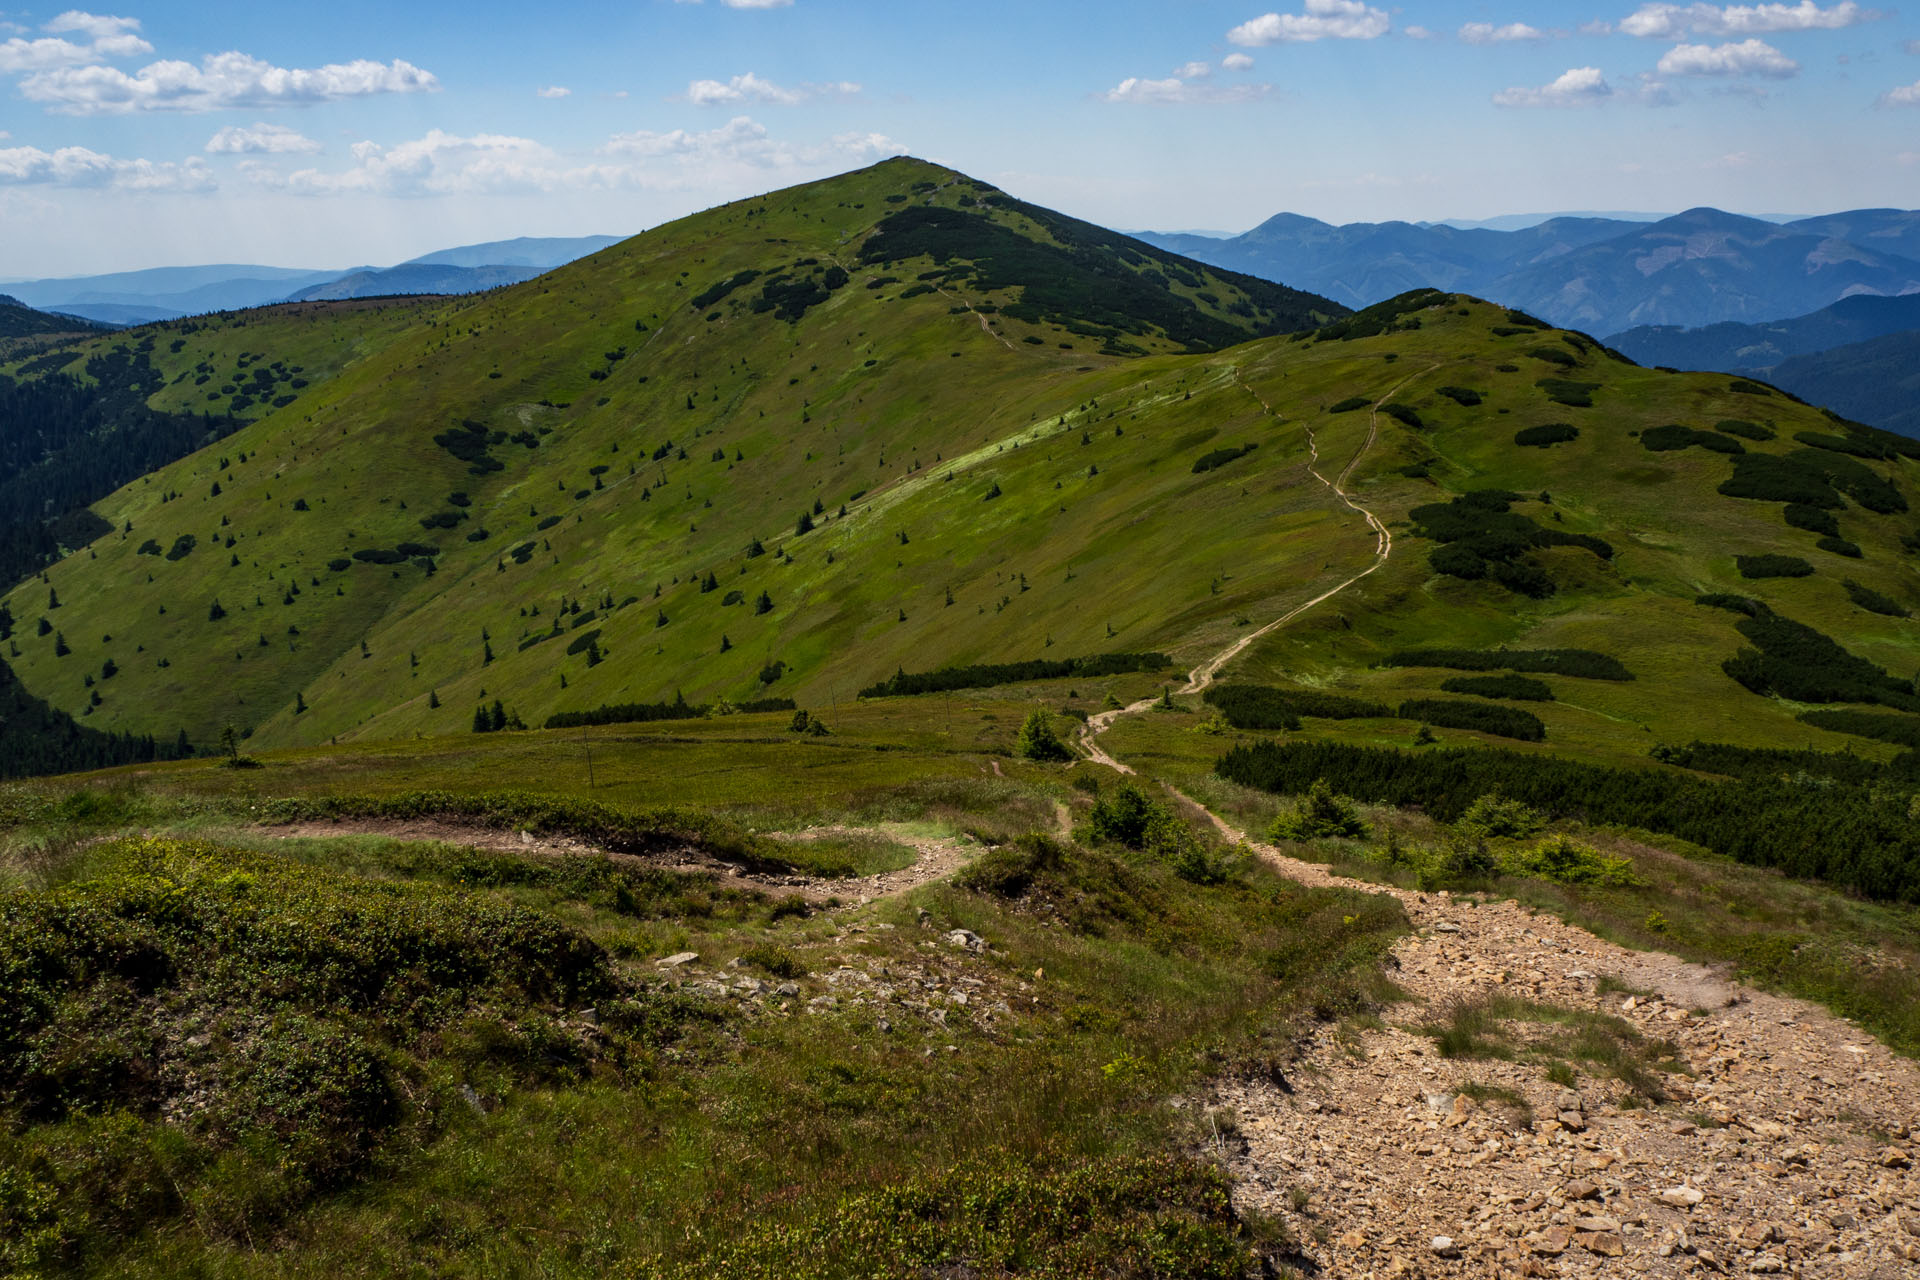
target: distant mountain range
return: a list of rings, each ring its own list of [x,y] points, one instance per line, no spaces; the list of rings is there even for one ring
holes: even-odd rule
[[[76,322],[74,318],[40,311],[29,307],[10,295],[0,294],[0,340],[44,334],[95,330],[99,326],[83,322]]]
[[[1606,342],[1642,364],[1693,370],[1715,370],[1761,378],[1813,402],[1826,405],[1855,420],[1920,437],[1920,300],[1920,294],[1898,297],[1855,296],[1799,318],[1756,324],[1723,323],[1695,329],[1645,325],[1609,337]]]
[[[1728,321],[1755,322],[1808,313],[1855,294],[1894,296],[1920,292],[1920,213],[1886,209],[1857,210],[1779,224],[1702,207],[1650,223],[1600,217],[1561,217],[1510,230],[1399,222],[1336,225],[1284,213],[1231,240],[1147,233],[1140,238],[1212,264],[1278,280],[1360,308],[1418,286],[1463,291],[1513,306],[1566,326],[1604,335],[1643,325],[1698,326]]]
[[[440,250],[387,269],[364,266],[341,270],[295,269],[248,264],[158,268],[101,275],[10,282],[3,287],[23,305],[119,326],[292,300],[335,299],[406,293],[465,293],[516,283],[619,242],[620,236],[526,237]]]

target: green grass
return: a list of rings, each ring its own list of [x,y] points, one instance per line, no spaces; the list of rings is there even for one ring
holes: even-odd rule
[[[1433,1039],[1440,1056],[1452,1059],[1504,1059],[1537,1062],[1563,1080],[1569,1068],[1616,1079],[1626,1086],[1631,1096],[1649,1104],[1669,1100],[1662,1078],[1685,1069],[1679,1050],[1668,1041],[1648,1041],[1635,1027],[1613,1015],[1495,995],[1482,998],[1456,1000],[1441,1010],[1439,1020],[1418,1028]]]
[[[807,779],[817,740],[782,746],[760,766],[761,790],[773,789],[821,825],[867,817],[883,825],[876,838],[842,841],[843,853],[887,861],[903,837],[1029,824],[1046,865],[1023,885],[999,876],[927,886],[865,907],[790,908],[779,895],[625,858],[555,857],[356,832],[288,839],[265,816],[465,814],[549,831],[641,830],[635,780],[703,749],[680,726],[648,726],[601,751],[616,783],[531,799],[467,790],[458,805],[420,799],[453,786],[456,775],[528,783],[552,762],[529,747],[541,734],[491,735],[349,765],[351,753],[267,755],[265,770],[238,773],[194,764],[13,786],[0,796],[0,911],[43,912],[61,903],[145,903],[184,883],[220,919],[245,917],[272,931],[284,901],[314,944],[357,954],[360,936],[395,936],[381,921],[497,919],[579,955],[600,984],[560,998],[520,980],[490,996],[435,995],[409,979],[406,963],[371,970],[312,964],[291,953],[256,964],[222,931],[150,996],[82,981],[92,970],[61,968],[37,989],[89,1036],[148,1027],[172,1053],[194,1021],[145,1018],[140,1000],[245,1023],[246,1000],[323,998],[343,973],[380,974],[381,990],[418,993],[405,1018],[359,1024],[396,1099],[327,1181],[263,1176],[283,1151],[346,1152],[344,1129],[303,1123],[237,1145],[218,1128],[182,1128],[140,1104],[105,1131],[90,1111],[17,1123],[0,1167],[25,1171],[25,1195],[0,1204],[57,1269],[146,1276],[214,1269],[224,1274],[908,1274],[958,1250],[1039,1275],[1080,1274],[1097,1255],[1113,1274],[1235,1275],[1285,1243],[1228,1209],[1218,1171],[1180,1154],[1191,1132],[1166,1101],[1214,1072],[1284,1060],[1303,1021],[1364,1014],[1386,993],[1377,962],[1405,920],[1391,901],[1352,893],[1308,891],[1242,859],[1205,884],[1184,877],[1165,840],[1138,850],[1064,842],[1059,806],[1084,815],[1091,799],[1066,785],[1068,773],[915,742],[856,752],[828,781]],[[691,949],[703,971],[800,985],[802,995],[757,1006],[664,987],[654,957]],[[942,1026],[901,1005],[854,1002],[858,989],[826,978],[850,965],[917,992],[928,974],[940,991],[986,984]],[[709,815],[701,840],[775,842],[805,826],[738,802],[731,783],[701,797],[734,816]],[[754,737],[740,717],[700,723],[736,756]],[[93,840],[129,827],[191,833],[117,845]],[[944,942],[946,931],[970,928],[991,943],[980,955]],[[0,941],[0,963],[17,963],[23,939],[59,937],[40,928]],[[114,991],[133,1011],[75,1021]],[[11,1036],[41,1035],[40,1014],[11,1019]],[[481,955],[503,950],[519,934],[492,928]],[[582,1004],[596,1004],[599,1031],[576,1030]]]

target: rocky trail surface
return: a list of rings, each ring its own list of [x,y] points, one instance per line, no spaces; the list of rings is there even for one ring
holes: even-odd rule
[[[1920,1069],[1821,1007],[1732,984],[1710,970],[1663,954],[1631,951],[1510,901],[1488,903],[1362,884],[1256,845],[1259,853],[1296,880],[1396,894],[1417,929],[1392,953],[1408,1002],[1388,1009],[1384,1025],[1320,1028],[1284,1081],[1232,1082],[1211,1099],[1228,1116],[1219,1144],[1236,1173],[1242,1203],[1284,1219],[1323,1275],[1343,1277],[1785,1275],[1881,1279],[1920,1276],[1920,1189],[1913,1129],[1920,1121]],[[1443,1022],[1456,1006],[1495,997],[1619,1019],[1679,1071],[1655,1071],[1665,1101],[1652,1106],[1603,1069],[1586,1063],[1571,1087],[1546,1078],[1546,1055],[1526,1052],[1526,1042],[1551,1042],[1556,1023],[1509,1022],[1515,1059],[1444,1058],[1422,1026]]]

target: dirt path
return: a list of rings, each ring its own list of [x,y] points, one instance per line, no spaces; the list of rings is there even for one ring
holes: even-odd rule
[[[1257,844],[1258,853],[1296,881],[1395,894],[1418,930],[1394,949],[1395,979],[1411,998],[1375,1029],[1318,1028],[1286,1082],[1231,1082],[1211,1100],[1228,1112],[1221,1148],[1237,1176],[1240,1202],[1284,1219],[1322,1275],[1344,1277],[1788,1275],[1882,1279],[1920,1275],[1920,1189],[1912,1127],[1920,1124],[1920,1069],[1821,1007],[1739,986],[1712,970],[1664,954],[1630,951],[1512,902],[1482,904],[1346,880]],[[1442,1020],[1450,1006],[1496,994],[1623,1019],[1649,1042],[1671,1041],[1687,1073],[1660,1076],[1672,1101],[1650,1108],[1630,1101],[1627,1087],[1590,1064],[1570,1089],[1546,1079],[1544,1061],[1444,1059],[1416,1025]],[[1550,1024],[1514,1023],[1522,1041],[1567,1034]],[[1464,1091],[1507,1090],[1510,1098],[1477,1103]]]
[[[1376,515],[1356,501],[1344,485],[1377,438],[1379,409],[1409,382],[1441,366],[1436,365],[1413,374],[1393,386],[1370,409],[1368,435],[1332,481],[1318,470],[1320,459],[1317,436],[1310,424],[1305,427],[1309,449],[1309,473],[1349,508],[1363,517],[1376,536],[1375,556],[1364,569],[1334,587],[1297,606],[1244,636],[1191,671],[1187,682],[1178,692],[1185,695],[1201,692],[1212,684],[1219,671],[1257,640],[1287,624],[1305,612],[1343,592],[1384,566],[1393,552],[1392,532]],[[1090,759],[1127,775],[1135,770],[1108,754],[1097,740],[1119,717],[1149,711],[1159,700],[1152,698],[1090,716],[1079,738]],[[1236,367],[1234,379],[1271,417],[1280,418],[1272,406],[1246,383]]]
[[[794,832],[761,832],[770,840],[790,844],[829,839],[836,836],[880,836],[912,847],[917,857],[911,866],[864,877],[823,877],[753,873],[690,849],[655,856],[610,852],[590,842],[570,837],[427,820],[400,821],[349,819],[336,822],[314,821],[263,828],[280,839],[331,838],[346,835],[375,835],[403,841],[433,841],[467,847],[547,857],[604,856],[618,862],[670,870],[717,874],[728,881],[776,893],[795,893],[814,901],[837,898],[844,902],[862,902],[897,896],[925,883],[948,876],[976,856],[980,847],[968,839],[925,836],[884,828],[825,826]]]
[[[1015,350],[1014,345],[1003,335],[993,329],[986,315],[979,312],[965,299],[950,293],[936,285],[936,292],[963,307],[977,319],[983,332],[999,341],[1009,351]]]

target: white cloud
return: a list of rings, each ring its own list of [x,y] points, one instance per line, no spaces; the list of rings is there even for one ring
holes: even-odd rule
[[[25,39],[15,36],[0,44],[0,73],[13,74],[66,66],[80,65],[96,60],[90,48],[60,38]]]
[[[1098,95],[1101,100],[1112,103],[1167,105],[1206,103],[1230,103],[1256,100],[1271,94],[1272,86],[1264,83],[1223,86],[1194,82],[1176,76],[1164,79],[1127,77],[1114,88]]]
[[[1251,69],[1255,65],[1254,58],[1242,52],[1233,52],[1223,58],[1221,64],[1224,70],[1238,72]]]
[[[1182,79],[1203,79],[1209,77],[1212,72],[1211,64],[1204,61],[1188,61],[1174,72],[1175,76]]]
[[[565,98],[571,95],[571,89],[563,86],[554,85],[540,88],[536,92],[537,96],[543,99],[555,100]]]
[[[321,144],[285,126],[257,122],[252,127],[232,126],[221,129],[207,143],[204,150],[211,154],[294,154],[319,152],[324,149]]]
[[[1892,89],[1879,99],[1879,106],[1913,106],[1920,105],[1920,80],[1913,84]]]
[[[0,44],[0,74],[15,74],[91,64],[108,58],[135,56],[152,52],[152,46],[135,33],[141,24],[136,19],[98,16],[69,10],[43,25],[49,37],[30,40],[15,36]],[[88,40],[85,45],[62,37],[75,32]],[[5,24],[9,29],[24,30],[12,24]]]
[[[1848,0],[1823,9],[1812,0],[1801,0],[1796,4],[1773,3],[1720,6],[1704,3],[1682,5],[1670,3],[1648,3],[1620,22],[1619,29],[1626,34],[1649,38],[1681,38],[1690,33],[1708,36],[1746,35],[1777,32],[1844,28],[1879,19],[1885,15]]]
[[[705,79],[690,82],[685,95],[687,101],[700,106],[734,105],[745,103],[792,106],[814,98],[830,96],[846,97],[858,94],[862,86],[852,82],[833,82],[818,84],[804,84],[794,88],[783,87],[748,71],[724,81]]]
[[[1657,71],[1664,75],[1704,77],[1756,76],[1775,79],[1790,78],[1798,73],[1801,66],[1761,39],[1751,39],[1717,46],[1680,44],[1668,51],[1657,64]]]
[[[1537,41],[1545,38],[1545,33],[1525,23],[1513,22],[1497,27],[1490,23],[1476,22],[1463,25],[1458,32],[1461,42],[1478,45],[1522,41]]]
[[[1403,28],[1403,34],[1412,39],[1424,41],[1434,39],[1439,34],[1424,26],[1418,25],[1411,25]]]
[[[1515,87],[1495,93],[1492,100],[1496,105],[1504,107],[1577,107],[1605,102],[1616,95],[1599,68],[1582,67],[1568,70],[1548,85],[1537,88]]]
[[[76,115],[122,114],[146,110],[205,111],[244,107],[296,106],[380,94],[436,91],[440,86],[434,75],[398,58],[388,65],[366,59],[308,69],[285,69],[236,51],[204,57],[200,66],[173,60],[156,62],[132,74],[104,66],[69,67],[38,72],[22,82],[20,92],[29,100],[45,103],[54,111]]]
[[[1358,0],[1304,0],[1303,12],[1299,14],[1266,13],[1231,29],[1226,38],[1235,45],[1258,47],[1277,43],[1312,42],[1324,39],[1374,39],[1386,34],[1391,24],[1387,14]]]
[[[110,187],[142,191],[200,192],[213,190],[217,185],[208,166],[197,156],[179,164],[155,162],[143,159],[122,160],[81,147],[63,147],[50,152],[34,147],[0,148],[0,185],[41,185],[101,188]]]
[[[613,136],[590,157],[568,157],[533,139],[501,134],[455,135],[436,129],[417,139],[387,146],[368,141],[354,145],[352,167],[332,172],[309,168],[286,173],[258,160],[242,164],[248,179],[260,187],[304,195],[367,195],[418,197],[590,190],[699,189],[725,184],[763,190],[769,173],[835,171],[905,151],[880,133],[847,133],[813,146],[780,141],[749,117],[738,117],[710,131],[637,132]]]
[[[123,17],[96,15],[69,9],[43,25],[43,30],[52,33],[80,32],[95,42],[139,31],[142,25],[138,19]]]

